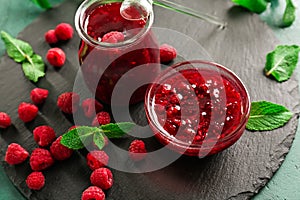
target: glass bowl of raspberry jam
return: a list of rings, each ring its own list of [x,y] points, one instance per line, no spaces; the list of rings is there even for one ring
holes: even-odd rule
[[[221,65],[216,63],[197,60],[182,62],[174,65],[162,72],[148,88],[145,98],[145,110],[149,124],[159,142],[171,149],[186,155],[203,157],[217,153],[227,148],[232,145],[240,138],[244,131],[250,112],[250,100],[249,95],[245,86],[242,82],[233,72]]]

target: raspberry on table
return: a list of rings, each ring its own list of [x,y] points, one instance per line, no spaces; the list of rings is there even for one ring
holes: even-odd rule
[[[33,104],[23,102],[19,105],[18,110],[19,117],[24,123],[29,122],[36,118],[36,117],[38,113],[38,107]]]
[[[92,126],[96,126],[108,124],[111,122],[110,114],[108,112],[102,111],[103,112],[99,112],[93,120],[92,125]]]
[[[45,178],[43,174],[41,173],[43,172],[33,172],[29,175],[28,176],[26,180],[26,183],[29,189],[35,190],[39,190],[43,188],[45,184]]]
[[[177,54],[177,52],[175,48],[170,45],[166,44],[164,44],[160,46],[160,59],[161,63],[168,63],[172,61],[172,60],[176,58]]]
[[[45,149],[40,148],[36,148],[32,153],[30,159],[30,165],[33,171],[41,171],[48,168],[54,164],[54,161],[49,151]]]
[[[73,28],[70,24],[66,23],[61,23],[57,25],[55,29],[55,34],[58,39],[58,40],[62,40],[63,41],[71,39],[73,36]]]
[[[103,151],[99,150],[95,150],[90,152],[87,154],[87,164],[91,170],[94,170],[103,167],[107,165],[109,161],[109,156]]]
[[[33,89],[30,93],[30,97],[33,103],[36,104],[41,104],[47,99],[49,92],[48,90],[40,88],[37,88]]]
[[[141,140],[136,140],[132,141],[129,147],[129,157],[134,161],[138,161],[143,160],[146,156],[147,151],[145,145],[145,143]]]
[[[57,105],[64,113],[69,114],[75,113],[78,109],[80,98],[80,97],[77,93],[71,92],[67,92],[60,95],[57,100]]]
[[[58,42],[58,39],[55,33],[55,30],[48,30],[44,35],[45,41],[49,44],[54,44]]]
[[[28,158],[29,154],[22,146],[16,143],[11,143],[8,147],[5,156],[5,160],[8,164],[13,165],[19,164],[23,162]]]
[[[49,63],[50,64],[55,67],[61,67],[65,64],[66,58],[66,56],[63,50],[59,48],[56,47],[54,48],[49,49],[46,55],[46,57]]]
[[[83,101],[81,106],[82,106],[83,111],[86,117],[90,118],[95,116],[96,114],[97,113],[98,113],[103,110],[103,105],[96,100],[92,98],[88,98]]]
[[[44,147],[49,145],[55,140],[56,136],[54,129],[52,127],[44,125],[45,126],[40,126],[35,128],[33,131],[34,139],[37,143],[40,146]]]
[[[99,187],[104,190],[106,190],[112,187],[113,183],[113,176],[111,170],[110,170],[107,168],[99,168],[95,170],[91,173],[90,180],[92,184],[93,185]]]
[[[74,151],[62,145],[60,142],[62,138],[62,136],[61,136],[59,137],[54,141],[50,147],[50,151],[52,156],[53,156],[53,158],[60,161],[65,160],[71,157],[71,156],[73,152]]]
[[[125,37],[124,38],[124,34],[121,32],[116,31],[112,31],[110,32],[105,34],[102,38],[101,42],[112,43],[114,43],[123,42]]]
[[[95,186],[91,186],[85,190],[82,194],[81,200],[105,200],[105,194],[101,188]]]
[[[0,128],[8,128],[11,124],[11,120],[10,116],[6,113],[4,112],[0,112]]]

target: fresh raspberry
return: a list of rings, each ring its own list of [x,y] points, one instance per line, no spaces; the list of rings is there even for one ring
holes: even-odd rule
[[[106,190],[112,187],[113,183],[113,176],[111,170],[110,170],[107,168],[99,168],[95,170],[91,173],[90,180],[92,184],[93,185],[99,187],[104,190]]]
[[[27,177],[26,182],[26,183],[28,187],[29,188],[33,190],[39,190],[43,188],[45,184],[45,178],[43,174],[41,173],[43,172],[33,172]]]
[[[134,161],[139,161],[144,159],[146,155],[147,151],[145,145],[145,143],[141,140],[133,140],[135,141],[131,142],[129,149],[129,154],[130,158]]]
[[[75,113],[78,109],[80,98],[78,94],[73,92],[67,92],[60,95],[57,100],[57,104],[60,109],[65,113],[70,114]]]
[[[0,112],[0,128],[6,128],[10,126],[11,124],[11,120],[10,116],[6,113],[2,112]]]
[[[54,159],[62,161],[63,160],[65,160],[72,156],[73,150],[70,149],[62,145],[60,142],[62,138],[62,136],[61,136],[59,137],[54,141],[50,147],[50,149],[51,155],[52,155]]]
[[[161,63],[166,63],[170,62],[174,59],[176,58],[177,54],[177,52],[175,48],[167,44],[164,44],[160,46],[160,59]]]
[[[65,64],[66,58],[66,56],[63,50],[59,48],[55,47],[57,48],[53,48],[49,49],[46,55],[46,57],[48,61],[52,66],[57,67],[61,67]]]
[[[90,118],[95,116],[96,114],[97,113],[103,110],[103,105],[96,100],[92,98],[88,98],[86,99],[82,102],[82,106],[81,104],[83,110],[86,117]]]
[[[93,151],[92,151],[87,154],[87,164],[91,170],[94,170],[103,167],[107,165],[109,160],[109,156],[103,151],[97,150]]]
[[[37,148],[32,152],[30,159],[30,165],[33,171],[40,171],[46,169],[51,166],[53,165],[54,161],[49,151],[45,149]]]
[[[58,38],[56,37],[55,30],[51,30],[47,31],[44,35],[45,41],[49,44],[54,44],[58,42]]]
[[[102,189],[95,186],[91,186],[85,190],[82,194],[81,200],[105,200],[105,194]]]
[[[55,140],[56,136],[54,129],[49,126],[47,126],[43,125],[45,126],[40,126],[35,128],[33,131],[34,139],[37,143],[38,145],[43,147],[47,146]]]
[[[102,41],[100,42],[112,43],[116,43],[125,41],[124,40],[124,34],[121,32],[116,31],[112,31],[112,32],[107,33],[102,37]]]
[[[6,152],[5,159],[6,162],[11,165],[19,164],[23,162],[28,158],[29,154],[23,147],[18,144],[14,143],[11,143],[8,147]]]
[[[94,119],[93,118],[92,126],[97,126],[102,125],[109,124],[111,120],[110,116],[108,112],[103,112],[105,111],[98,113]]]
[[[55,30],[55,34],[56,36],[59,40],[63,40],[63,41],[71,39],[73,36],[73,28],[70,24],[66,23],[60,23],[60,24],[56,26]]]
[[[30,97],[33,103],[36,104],[42,104],[46,99],[48,97],[49,91],[45,89],[40,88],[36,88],[32,90],[30,94]]]
[[[36,118],[37,114],[38,114],[38,110],[37,106],[34,105],[29,103],[22,102],[19,106],[18,109],[19,118],[26,123],[27,122],[29,122]]]

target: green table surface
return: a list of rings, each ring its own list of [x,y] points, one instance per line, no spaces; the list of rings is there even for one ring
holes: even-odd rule
[[[298,130],[292,147],[283,164],[274,176],[262,190],[253,198],[256,200],[300,200],[300,131]],[[6,0],[0,0],[0,30],[4,30],[15,36],[28,25],[44,11],[37,7],[29,1],[19,0],[8,1]],[[285,2],[284,0],[271,0],[275,3],[266,12],[261,15],[262,19],[269,23],[270,26],[282,44],[295,44],[300,45],[300,9],[297,10],[297,18],[295,23],[291,27],[283,29],[273,25],[280,20],[280,13],[282,12]],[[24,198],[13,185],[5,174],[4,170],[0,166],[0,200],[23,200]],[[2,41],[0,41],[0,55],[4,55],[4,45]],[[300,7],[300,0],[293,0],[299,9]],[[63,0],[50,0],[51,3],[56,4]],[[300,79],[300,73],[297,72],[298,81]],[[296,71],[299,71],[299,65],[298,67]],[[1,94],[1,87],[0,89],[0,96]]]

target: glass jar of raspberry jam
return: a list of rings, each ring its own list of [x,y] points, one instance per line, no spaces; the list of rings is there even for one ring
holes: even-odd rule
[[[115,101],[122,103],[121,99],[127,95],[128,88],[142,80],[146,83],[152,82],[156,76],[160,73],[159,46],[151,30],[154,18],[152,10],[146,18],[135,20],[128,20],[122,17],[120,13],[121,2],[107,3],[114,1],[100,0],[86,0],[81,4],[76,13],[75,20],[76,29],[81,39],[78,55],[82,73],[87,86],[95,96],[99,100],[107,104],[111,104],[113,91],[118,82],[121,78],[126,79],[125,84],[119,86],[117,97],[121,101]],[[144,85],[136,89],[131,96],[130,101],[130,105],[142,101],[143,101],[148,85]],[[137,66],[139,70],[134,70]]]
[[[209,155],[215,154],[227,148],[236,142],[241,136],[244,131],[250,112],[250,99],[246,88],[239,78],[230,70],[216,63],[197,60],[199,61],[189,61],[176,64],[162,72],[148,89],[145,98],[145,108],[150,127],[154,132],[156,138],[164,145],[182,154],[203,157]]]

